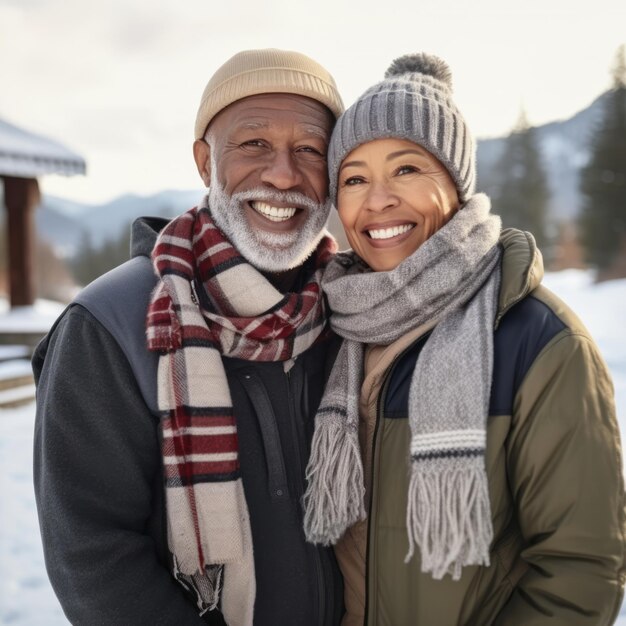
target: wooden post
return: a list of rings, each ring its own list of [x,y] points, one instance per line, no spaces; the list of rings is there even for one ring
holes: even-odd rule
[[[10,288],[10,303],[11,307],[32,305],[34,301],[34,278],[33,274],[34,260],[34,211],[40,200],[40,194],[37,179],[31,178],[4,177],[4,196],[8,214],[7,229],[7,239],[9,255],[8,264]]]

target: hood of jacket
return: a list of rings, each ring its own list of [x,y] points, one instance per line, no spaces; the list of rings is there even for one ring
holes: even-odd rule
[[[502,277],[499,298],[498,311],[495,322],[496,327],[509,309],[539,286],[544,275],[543,258],[531,233],[510,228],[502,230],[499,242],[503,249],[502,266]]]
[[[169,219],[157,217],[139,217],[132,223],[131,230],[131,241],[130,248],[131,258],[142,256],[150,257],[158,235],[161,230],[169,223]]]

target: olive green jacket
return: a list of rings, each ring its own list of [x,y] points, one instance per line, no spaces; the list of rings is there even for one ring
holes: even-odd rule
[[[387,415],[388,389],[396,368],[413,351],[420,350],[430,326],[417,329],[390,346],[370,348],[366,354],[365,377],[362,389],[360,438],[364,461],[369,519],[349,529],[335,549],[345,580],[347,614],[342,624],[375,626],[604,625],[613,623],[621,604],[625,574],[625,512],[620,440],[613,398],[613,388],[606,366],[587,330],[566,305],[540,284],[543,273],[541,257],[532,240],[519,231],[504,231],[501,242],[504,248],[502,284],[494,340],[494,369],[492,398],[487,425],[487,468],[494,535],[489,567],[467,566],[456,583],[448,576],[438,582],[420,571],[419,554],[407,565],[403,563],[408,547],[406,524],[410,432],[406,415]],[[499,399],[510,397],[509,407]]]

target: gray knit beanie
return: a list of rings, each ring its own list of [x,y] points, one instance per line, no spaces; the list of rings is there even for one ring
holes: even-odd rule
[[[474,139],[463,117],[452,99],[452,87],[451,72],[447,64],[438,57],[424,53],[401,56],[393,62],[385,74],[385,80],[368,89],[339,119],[333,131],[328,153],[330,196],[336,203],[338,170],[345,157],[358,146],[376,139],[396,137],[413,141],[428,150],[446,167],[456,185],[461,203],[465,202],[474,192],[476,176],[476,153]]]

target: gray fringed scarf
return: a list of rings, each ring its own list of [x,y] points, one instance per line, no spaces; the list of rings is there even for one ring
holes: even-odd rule
[[[332,310],[331,326],[344,340],[317,415],[311,455],[307,471],[308,488],[304,498],[306,538],[312,543],[335,544],[349,526],[365,518],[363,469],[358,439],[359,398],[363,375],[363,344],[390,344],[414,328],[431,321],[437,322],[419,357],[412,379],[409,401],[410,445],[411,468],[407,510],[409,549],[406,560],[410,560],[417,544],[421,553],[422,569],[438,580],[448,573],[457,581],[464,565],[488,565],[492,529],[485,461],[486,427],[493,363],[493,333],[500,282],[500,218],[490,215],[490,199],[478,193],[442,228],[393,271],[372,273],[353,252],[341,253],[328,266],[322,284]]]

